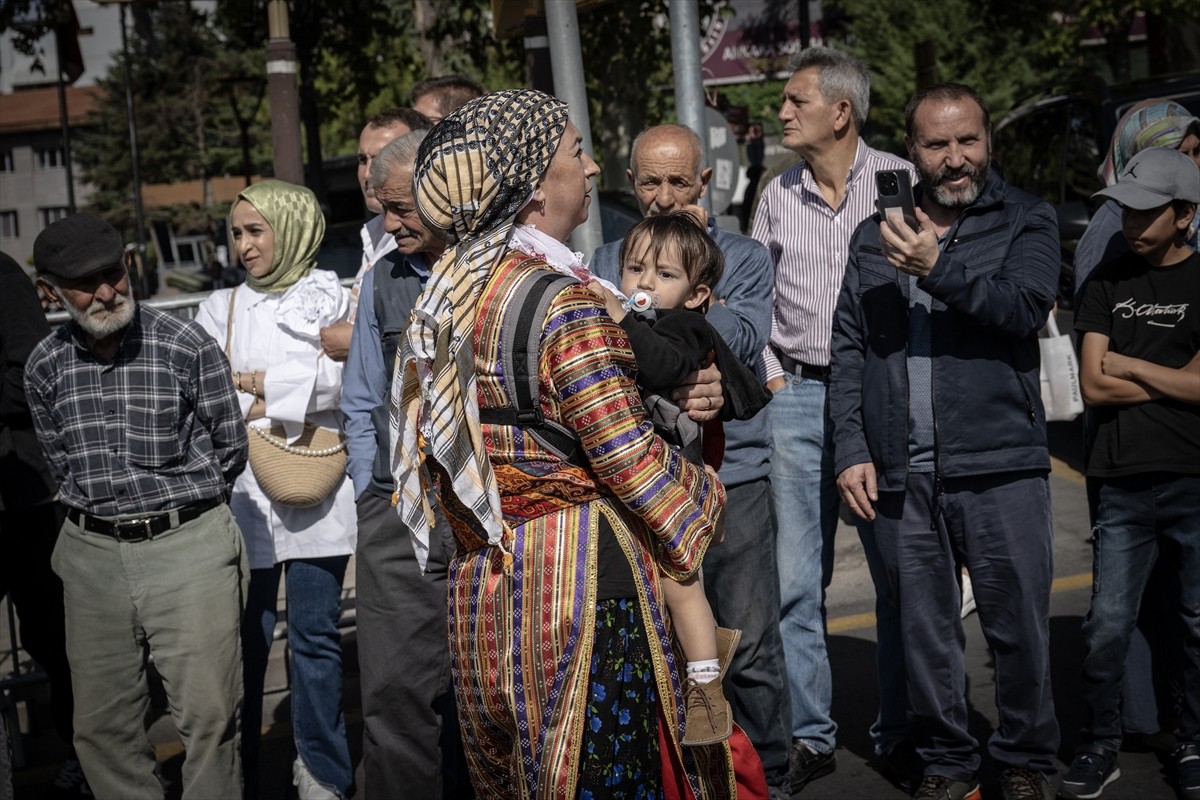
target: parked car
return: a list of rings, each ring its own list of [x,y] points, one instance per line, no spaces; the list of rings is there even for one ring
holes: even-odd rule
[[[1096,172],[1104,159],[1117,121],[1134,104],[1149,97],[1175,100],[1200,117],[1200,71],[1108,86],[1101,78],[1061,87],[1022,104],[996,124],[992,141],[994,163],[1007,182],[1041,197],[1054,206],[1058,219],[1062,252],[1059,303],[1069,308],[1072,302],[1074,275],[1073,261],[1075,248],[1089,221],[1094,208],[1090,195],[1104,187]]]

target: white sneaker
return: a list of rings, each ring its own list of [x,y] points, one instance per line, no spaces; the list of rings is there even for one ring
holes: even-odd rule
[[[970,614],[976,611],[976,604],[973,592],[972,584],[968,573],[964,570],[962,574],[961,616],[960,618],[965,620]]]
[[[293,765],[293,782],[297,789],[299,800],[342,800],[341,795],[323,784],[317,781],[298,755]]]

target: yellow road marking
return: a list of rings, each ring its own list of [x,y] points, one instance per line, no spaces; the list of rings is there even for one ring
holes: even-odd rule
[[[835,618],[828,621],[827,630],[829,634],[837,634],[869,629],[875,627],[876,619],[873,613],[868,612]],[[1090,572],[1061,577],[1052,582],[1051,593],[1077,590],[1092,587],[1092,576]],[[170,759],[184,752],[183,742],[175,740],[156,745],[154,749],[156,758],[160,762]],[[291,725],[285,721],[262,726],[262,739],[273,739],[291,735]],[[356,722],[361,718],[361,712],[349,710],[345,713],[347,725]]]
[[[829,634],[843,633],[873,628],[877,622],[874,613],[862,613],[835,618],[828,621],[827,630]],[[1052,582],[1051,591],[1053,593],[1077,590],[1092,587],[1092,576],[1090,572],[1067,576],[1056,579]]]
[[[829,634],[840,633],[851,631],[873,628],[876,623],[876,618],[874,614],[869,612],[836,618],[828,621],[827,630]]]
[[[1085,480],[1084,475],[1070,466],[1065,462],[1055,457],[1051,457],[1051,472],[1057,476],[1062,477],[1075,484],[1081,486],[1085,486]]]
[[[1091,572],[1061,577],[1053,581],[1051,589],[1052,592],[1069,591],[1085,588],[1091,588],[1093,581],[1093,577]]]

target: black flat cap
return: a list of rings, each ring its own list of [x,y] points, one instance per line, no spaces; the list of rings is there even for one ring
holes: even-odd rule
[[[69,280],[77,279],[122,263],[123,255],[123,244],[121,234],[107,222],[96,216],[81,212],[66,217],[50,225],[39,234],[34,243],[34,262],[38,274]]]

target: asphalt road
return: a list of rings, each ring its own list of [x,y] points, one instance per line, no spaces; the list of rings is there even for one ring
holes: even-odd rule
[[[838,532],[835,574],[828,596],[829,649],[834,679],[833,715],[840,727],[837,772],[808,786],[798,797],[814,800],[849,800],[853,798],[900,798],[905,796],[880,774],[867,732],[876,712],[873,590],[855,531],[846,525]],[[1051,639],[1054,695],[1062,733],[1060,768],[1064,770],[1076,743],[1082,712],[1079,690],[1079,668],[1082,656],[1080,625],[1089,604],[1091,557],[1083,482],[1079,473],[1078,424],[1052,423],[1050,435],[1055,461],[1051,477],[1055,522],[1055,579],[1051,610]],[[294,797],[290,774],[291,750],[286,670],[282,644],[277,642],[268,673],[261,786],[264,800]],[[997,724],[989,654],[978,625],[976,614],[964,622],[967,639],[966,659],[973,734],[983,743]],[[24,739],[29,762],[15,777],[16,798],[43,798],[61,764],[62,748],[50,730],[48,716],[34,704],[33,729]],[[1113,800],[1142,800],[1175,797],[1168,781],[1170,759],[1151,752],[1121,753],[1122,778],[1105,790],[1104,797]],[[351,629],[345,639],[347,680],[345,690],[348,730],[353,757],[358,764],[362,733],[355,634]],[[178,796],[182,748],[167,717],[159,717],[150,730],[171,797]],[[1000,797],[996,772],[986,757],[984,763],[984,797]]]
[[[796,797],[808,800],[843,800],[906,797],[882,776],[867,732],[877,710],[872,584],[853,529],[844,525],[838,533],[835,575],[828,596],[829,650],[834,680],[833,715],[839,726],[838,769],[830,776],[811,784]],[[1050,630],[1053,690],[1062,739],[1058,755],[1060,775],[1069,765],[1083,717],[1079,672],[1083,654],[1080,626],[1089,606],[1091,583],[1091,550],[1088,538],[1090,531],[1082,476],[1064,460],[1056,459],[1051,477],[1055,530],[1055,579],[1052,592]],[[972,736],[984,744],[997,724],[991,659],[976,615],[970,615],[964,623]],[[1169,779],[1171,758],[1150,752],[1123,752],[1120,756],[1122,777],[1103,792],[1105,800],[1146,800],[1176,797]],[[985,754],[982,777],[984,799],[1001,797],[997,770]],[[1054,433],[1068,440],[1075,424]]]

